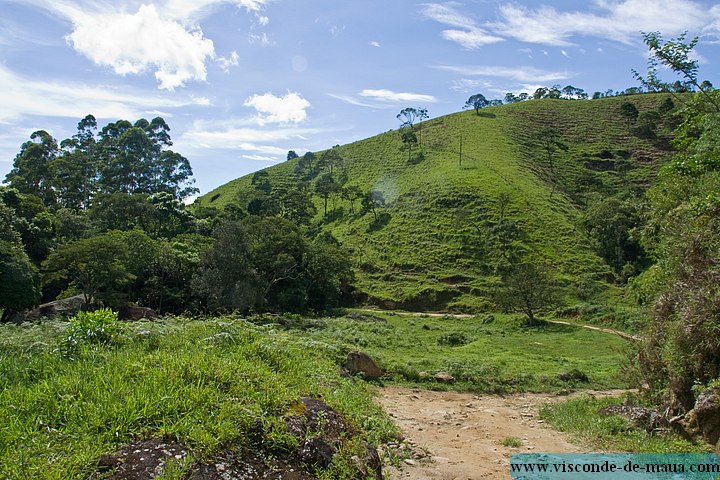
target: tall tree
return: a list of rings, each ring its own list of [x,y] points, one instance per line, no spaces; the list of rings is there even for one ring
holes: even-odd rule
[[[21,150],[15,158],[13,168],[7,175],[5,181],[22,193],[35,195],[42,199],[46,205],[53,205],[55,201],[55,195],[51,165],[58,155],[58,143],[50,134],[43,130],[32,133],[30,141],[26,142],[21,146]]]

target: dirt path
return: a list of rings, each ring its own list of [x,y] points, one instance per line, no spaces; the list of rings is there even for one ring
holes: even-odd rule
[[[508,479],[510,454],[525,452],[548,452],[561,453],[582,451],[581,447],[569,443],[562,433],[547,428],[538,417],[539,406],[543,403],[564,398],[549,394],[519,394],[504,396],[446,392],[391,387],[379,389],[378,401],[401,428],[410,442],[419,449],[427,450],[428,455],[402,463],[401,469],[391,468],[391,479],[445,480]],[[501,444],[508,436],[521,440],[521,446],[513,448]],[[621,393],[619,391],[598,393],[602,395]]]

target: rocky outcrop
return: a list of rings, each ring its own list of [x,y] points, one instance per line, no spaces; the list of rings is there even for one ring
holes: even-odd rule
[[[345,368],[350,374],[355,375],[361,374],[366,380],[374,380],[380,378],[382,375],[382,371],[370,356],[361,352],[350,352],[347,356],[345,364]]]

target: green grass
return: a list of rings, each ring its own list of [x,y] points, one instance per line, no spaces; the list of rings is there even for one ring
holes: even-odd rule
[[[505,437],[500,443],[500,445],[511,448],[518,448],[522,446],[522,440],[516,437]]]
[[[620,296],[605,280],[611,273],[579,226],[580,215],[591,203],[622,190],[644,190],[651,182],[666,153],[658,143],[631,136],[626,120],[620,114],[620,105],[626,101],[635,102],[641,112],[655,107],[667,97],[660,95],[643,95],[588,101],[541,100],[484,109],[482,117],[469,110],[423,122],[420,127],[425,160],[410,165],[397,130],[338,147],[348,176],[348,185],[358,185],[363,191],[380,190],[385,196],[390,222],[379,228],[372,228],[373,214],[350,213],[348,201],[338,200],[332,213],[323,218],[320,197],[314,198],[319,212],[314,222],[337,237],[351,252],[357,279],[355,286],[373,303],[417,310],[448,308],[461,311],[482,311],[488,307],[492,276],[491,259],[486,245],[468,219],[485,218],[496,222],[500,216],[498,196],[506,192],[511,198],[505,217],[514,220],[526,234],[524,242],[552,269],[571,302],[582,296],[582,278],[589,278],[599,286],[599,293],[592,295],[595,301],[616,301]],[[196,205],[221,207],[235,201],[244,207],[253,194],[249,176],[234,180],[199,198]],[[557,128],[570,148],[559,156],[551,173],[539,149],[527,145],[533,133],[543,125]],[[271,182],[291,183],[295,160],[268,168]],[[625,162],[627,170],[597,170],[592,162],[609,153],[608,166]],[[463,162],[459,163],[459,142],[463,138]]]
[[[212,321],[168,320],[157,323],[135,323],[120,347],[96,346],[80,350],[80,354],[70,357],[58,346],[66,334],[66,323],[52,322],[37,326],[0,326],[0,478],[16,479],[33,478],[60,479],[89,478],[100,454],[114,452],[119,446],[136,438],[171,436],[193,449],[195,459],[205,460],[233,446],[246,444],[251,439],[256,417],[262,419],[264,434],[263,446],[266,454],[291,451],[298,441],[286,431],[282,417],[301,396],[319,397],[343,414],[360,437],[376,443],[388,439],[396,429],[371,399],[371,392],[363,383],[341,378],[336,365],[314,349],[267,335],[248,323],[230,318],[221,318]],[[179,472],[188,466],[175,465]]]
[[[388,374],[386,381],[432,389],[450,388],[478,392],[557,391],[572,388],[620,388],[628,385],[617,373],[629,343],[617,336],[572,326],[551,324],[538,328],[521,328],[519,319],[511,315],[495,314],[490,324],[484,315],[468,318],[439,317],[376,313],[388,322],[332,318],[312,321],[316,328],[283,330],[272,324],[264,327],[273,335],[283,338],[295,338],[307,347],[321,349],[341,363],[348,351],[359,350],[370,354]],[[589,376],[589,383],[560,381],[558,375],[576,369]],[[450,372],[458,381],[452,386],[437,383],[431,376],[440,371]],[[454,346],[446,344],[446,338],[462,336],[468,343]]]
[[[642,453],[703,453],[711,451],[711,447],[704,444],[693,444],[672,433],[652,435],[634,425],[628,420],[618,415],[604,416],[599,414],[598,410],[608,405],[621,403],[622,399],[612,398],[596,398],[589,396],[582,396],[565,402],[545,405],[540,409],[540,417],[547,421],[553,428],[569,433],[573,439],[596,451],[620,451]]]

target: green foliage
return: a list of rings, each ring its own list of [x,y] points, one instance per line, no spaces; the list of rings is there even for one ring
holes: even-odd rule
[[[511,448],[518,448],[522,447],[523,443],[522,440],[516,437],[505,437],[500,443],[500,445]]]
[[[501,273],[501,284],[496,291],[495,300],[500,306],[508,311],[515,311],[523,313],[526,317],[525,324],[529,326],[536,326],[539,322],[535,314],[544,309],[549,309],[557,305],[560,299],[557,290],[546,268],[540,264],[527,262],[511,264],[504,268]]]
[[[622,451],[640,453],[684,453],[695,452],[700,453],[709,451],[706,446],[696,445],[669,432],[665,434],[653,435],[631,424],[629,420],[616,415],[607,416],[597,413],[602,407],[619,403],[618,398],[598,398],[585,395],[565,402],[545,404],[540,411],[540,417],[558,430],[570,433],[576,440],[588,445],[592,449],[598,451]]]
[[[223,225],[217,230],[215,244],[204,252],[199,271],[194,280],[194,287],[197,294],[204,299],[211,310],[237,310],[244,311],[267,308],[282,312],[295,312],[308,310],[323,311],[338,304],[343,290],[347,290],[352,275],[347,255],[331,236],[325,235],[312,242],[307,239],[296,225],[289,221],[278,217],[259,218],[252,216],[241,222],[230,222]]]
[[[123,339],[123,335],[126,330],[125,325],[118,320],[116,313],[109,309],[102,309],[93,311],[82,311],[70,318],[68,327],[64,334],[61,348],[64,353],[70,355],[80,352],[87,347],[119,345]]]
[[[55,281],[62,281],[81,290],[87,306],[92,301],[104,295],[112,297],[119,287],[133,280],[134,276],[128,272],[127,265],[129,252],[126,244],[115,235],[111,234],[105,234],[97,236],[78,240],[62,245],[55,250],[43,264],[46,282]]]
[[[646,42],[655,59],[684,77],[688,83],[699,89],[680,112],[683,122],[677,131],[675,142],[678,152],[672,163],[662,171],[659,182],[649,191],[650,205],[649,221],[643,235],[643,245],[657,263],[637,283],[643,297],[652,299],[652,319],[637,355],[640,377],[648,385],[655,400],[667,404],[673,412],[685,412],[692,408],[695,400],[694,385],[706,383],[720,377],[720,329],[717,287],[720,277],[717,259],[720,254],[720,209],[715,195],[720,187],[720,150],[714,145],[720,123],[720,94],[698,85],[696,61],[689,57],[697,41],[685,42],[684,37],[663,43],[659,33],[646,34]],[[651,67],[647,82],[662,86]]]
[[[474,109],[476,114],[479,115],[480,109],[489,106],[490,103],[483,94],[478,93],[470,96],[463,107],[464,108],[470,108]]]
[[[461,332],[450,332],[440,336],[437,341],[438,345],[442,345],[454,347],[465,345],[471,341]]]
[[[373,400],[371,390],[362,383],[340,377],[337,366],[314,349],[300,346],[299,342],[275,336],[242,321],[227,317],[196,322],[181,318],[128,324],[125,343],[105,346],[97,344],[84,355],[69,358],[54,351],[53,340],[63,329],[55,321],[32,327],[0,325],[0,424],[0,478],[77,479],[93,477],[99,457],[139,438],[176,438],[194,451],[191,461],[204,461],[226,453],[236,445],[249,446],[262,457],[278,457],[298,443],[288,432],[283,417],[302,396],[321,398],[343,416],[360,444],[364,440],[377,444],[395,436],[396,428]],[[339,465],[351,464],[354,451],[349,443],[335,458]],[[257,418],[261,419],[263,427],[261,442],[257,443]],[[339,474],[332,478],[355,478],[348,474]],[[176,465],[175,473],[189,465]]]
[[[0,286],[0,308],[6,310],[3,316],[10,311],[21,311],[39,304],[39,293],[36,270],[18,242],[11,242],[0,239]]]
[[[621,281],[627,281],[627,273],[633,274],[640,271],[645,261],[645,253],[638,240],[634,231],[642,222],[641,200],[636,198],[620,198],[613,196],[600,201],[588,209],[582,218],[582,223],[587,232],[595,241],[598,254],[602,256],[618,276]]]

